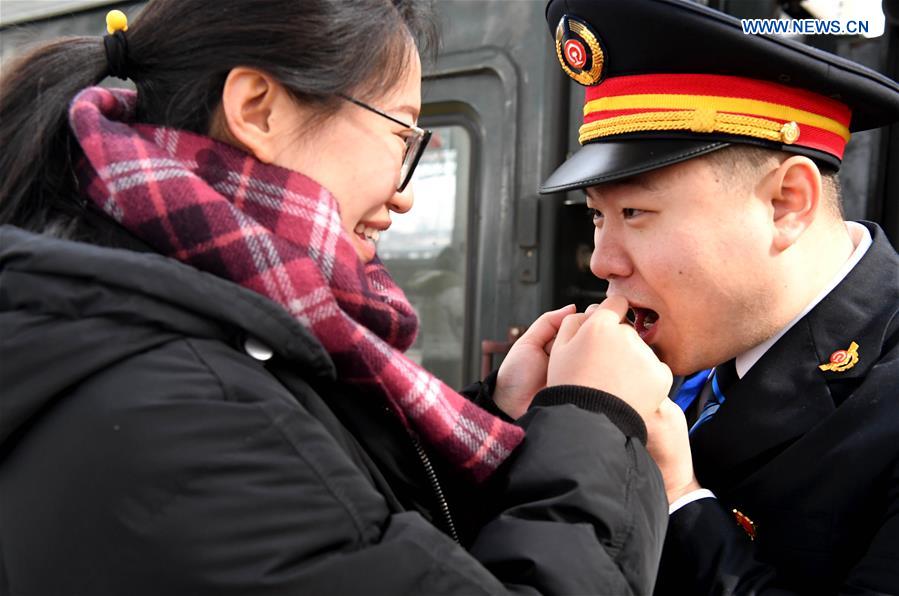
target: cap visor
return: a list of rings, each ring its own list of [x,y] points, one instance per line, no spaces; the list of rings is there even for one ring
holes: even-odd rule
[[[541,187],[540,193],[545,194],[585,188],[612,181],[629,177],[670,165],[729,146],[728,142],[669,139],[642,139],[633,138],[613,141],[587,143],[551,174]]]

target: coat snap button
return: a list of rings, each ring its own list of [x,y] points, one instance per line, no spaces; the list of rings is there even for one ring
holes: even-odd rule
[[[272,358],[274,353],[273,350],[258,340],[252,337],[248,337],[244,343],[244,349],[247,354],[253,358],[260,361],[267,361]]]

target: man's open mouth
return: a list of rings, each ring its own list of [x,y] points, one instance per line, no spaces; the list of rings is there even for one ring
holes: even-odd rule
[[[646,339],[646,337],[653,329],[659,319],[658,313],[651,309],[639,307],[632,307],[631,310],[633,314],[633,325],[640,337]]]

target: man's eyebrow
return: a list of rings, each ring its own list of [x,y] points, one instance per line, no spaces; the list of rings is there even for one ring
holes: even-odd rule
[[[658,190],[658,188],[653,177],[649,171],[644,173],[635,175],[620,179],[609,183],[610,185],[625,186],[636,186],[646,190],[653,191]]]
[[[645,190],[652,191],[658,190],[658,187],[650,176],[640,175],[636,175],[604,183],[593,188],[593,195],[601,195],[606,191],[610,189],[621,188],[625,188],[631,186],[635,186]],[[590,198],[589,189],[584,189],[584,192],[589,202]]]

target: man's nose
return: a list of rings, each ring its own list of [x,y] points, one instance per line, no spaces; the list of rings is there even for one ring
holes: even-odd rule
[[[594,236],[594,243],[595,247],[591,257],[590,266],[591,272],[598,277],[607,280],[629,277],[633,269],[631,260],[620,238],[611,231],[604,229],[596,229]]]

